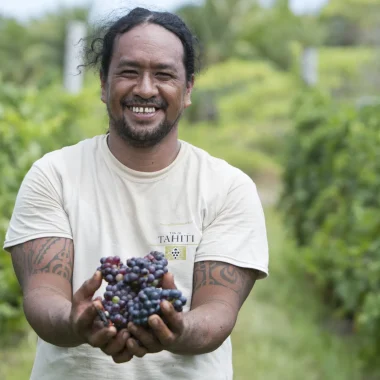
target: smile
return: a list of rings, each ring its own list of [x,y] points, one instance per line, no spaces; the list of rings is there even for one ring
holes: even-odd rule
[[[157,109],[154,107],[144,107],[130,106],[132,107],[128,107],[128,109],[135,113],[140,114],[151,114],[155,113]]]

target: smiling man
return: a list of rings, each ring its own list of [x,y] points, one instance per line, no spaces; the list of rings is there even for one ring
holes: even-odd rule
[[[237,168],[178,138],[178,124],[184,109],[190,106],[195,72],[194,39],[186,25],[175,15],[137,8],[113,24],[102,39],[99,52],[96,44],[91,45],[89,66],[100,63],[101,100],[106,104],[109,117],[109,129],[106,133],[47,154],[35,163],[27,174],[20,188],[4,246],[11,253],[15,272],[23,291],[25,315],[39,338],[31,379],[85,379],[99,377],[106,379],[153,380],[182,379],[233,380],[231,341],[230,337],[240,309],[258,279],[265,278],[268,273],[268,249],[264,215],[254,182]],[[171,304],[165,301],[161,302],[162,318],[157,315],[150,316],[148,327],[130,325],[118,333],[114,327],[104,327],[100,322],[95,308],[96,298],[102,295],[105,287],[99,272],[93,273],[102,256],[120,256],[123,261],[132,256],[144,256],[152,250],[164,252],[170,273],[164,276],[163,287],[180,289],[189,301],[181,313],[176,312]]]

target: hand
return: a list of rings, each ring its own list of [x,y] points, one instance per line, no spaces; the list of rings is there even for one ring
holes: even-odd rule
[[[97,271],[92,278],[86,281],[82,285],[73,296],[72,305],[70,316],[70,322],[73,332],[82,343],[86,343],[92,346],[101,348],[106,346],[117,333],[115,326],[105,327],[100,320],[96,308],[96,303],[102,303],[99,299],[94,300],[92,299],[97,289],[101,287],[102,279],[101,273]]]
[[[133,357],[133,355],[128,349],[126,344],[129,339],[132,339],[130,334],[127,329],[123,329],[118,332],[116,336],[111,338],[107,344],[101,348],[104,353],[112,357],[115,363],[122,363],[130,361]],[[135,355],[138,356],[140,355]]]
[[[148,353],[154,353],[166,350],[174,352],[181,347],[185,327],[184,316],[182,312],[177,312],[169,301],[162,301],[161,304],[162,318],[157,315],[150,316],[148,320],[149,328],[146,328],[129,323],[128,326],[128,330],[133,337],[128,339],[126,345],[130,353],[136,356],[141,357]],[[176,289],[173,274],[167,273],[164,277],[162,287],[164,289]],[[136,339],[141,343],[139,345]]]

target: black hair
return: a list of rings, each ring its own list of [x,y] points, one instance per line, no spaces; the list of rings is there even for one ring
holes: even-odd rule
[[[114,44],[116,37],[129,31],[133,28],[139,25],[149,23],[161,26],[173,33],[181,40],[184,50],[183,62],[186,70],[186,80],[191,81],[192,76],[199,71],[200,67],[199,63],[200,59],[200,46],[197,38],[192,34],[190,30],[181,18],[173,13],[152,11],[141,7],[137,7],[111,24],[110,26],[106,27],[104,32],[100,32],[104,27],[97,32],[105,35],[101,37],[95,37],[85,51],[85,55],[86,63],[80,66],[98,67],[103,78],[107,77],[110,64],[113,52]]]

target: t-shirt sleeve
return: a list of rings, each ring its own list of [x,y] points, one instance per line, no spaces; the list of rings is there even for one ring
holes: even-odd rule
[[[268,264],[269,258],[267,236],[264,213],[263,208],[257,190],[256,185],[247,176],[244,180],[230,188],[225,200],[213,221],[205,228],[199,245],[196,252],[195,262],[209,260],[226,262],[240,267],[256,269],[260,271],[259,280],[268,276]]]
[[[47,165],[38,165],[35,163],[30,169],[24,178],[18,192],[12,216],[6,234],[3,248],[6,250],[15,245],[23,243],[30,240],[38,238],[55,236],[59,237],[72,238],[72,235],[68,216],[64,209],[63,204],[62,187],[60,183],[58,175]]]

